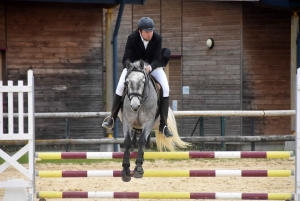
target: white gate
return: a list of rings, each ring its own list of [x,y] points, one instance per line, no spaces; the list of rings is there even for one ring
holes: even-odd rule
[[[35,152],[35,141],[34,108],[34,79],[32,70],[27,71],[27,85],[23,85],[23,81],[18,81],[18,86],[13,86],[13,81],[8,81],[8,86],[3,86],[2,81],[0,81],[0,141],[7,140],[25,140],[29,142],[12,156],[5,152],[0,147],[0,156],[5,162],[0,167],[0,174],[4,172],[11,165],[25,176],[21,178],[11,178],[9,181],[0,181],[0,188],[5,188],[5,193],[3,201],[33,201],[35,192]],[[28,168],[19,163],[18,159],[26,153],[28,152]],[[25,99],[24,93],[28,93],[28,115],[25,115],[24,110],[24,97]],[[7,109],[8,113],[4,114],[3,100],[7,94]],[[17,98],[18,107],[17,105],[17,115],[14,115],[14,97]],[[24,122],[25,116],[28,116],[28,128]],[[7,129],[8,133],[4,133],[5,129]],[[19,123],[14,124],[14,120]]]

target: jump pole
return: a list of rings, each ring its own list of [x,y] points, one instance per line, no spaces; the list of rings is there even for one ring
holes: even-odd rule
[[[214,151],[196,151],[192,152],[144,152],[144,159],[179,159],[200,158],[259,158],[289,158],[294,156],[294,151]],[[122,159],[124,152],[37,152],[35,156],[40,159],[44,160],[55,159]],[[130,158],[137,158],[137,152],[130,152]]]
[[[290,177],[294,175],[294,170],[144,170],[144,174],[143,177]],[[73,178],[82,177],[121,177],[123,171],[119,170],[72,170],[62,171],[58,170],[56,171],[36,171],[36,176],[43,178],[56,178],[69,177]],[[131,172],[131,176],[134,174]]]
[[[220,199],[243,200],[294,200],[294,194],[288,193],[228,193],[218,192],[212,193],[190,192],[81,192],[77,191],[73,192],[59,192],[45,191],[41,191],[36,194],[38,198],[98,198],[115,199],[119,198],[134,199]]]

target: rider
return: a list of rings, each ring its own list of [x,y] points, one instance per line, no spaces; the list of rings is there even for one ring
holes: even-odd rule
[[[102,126],[109,129],[113,128],[115,119],[117,118],[118,113],[121,106],[121,101],[124,89],[125,76],[127,75],[126,60],[128,59],[132,62],[136,61],[141,59],[150,64],[145,67],[146,72],[151,74],[160,84],[163,90],[162,110],[160,110],[160,120],[159,131],[165,135],[165,137],[171,137],[173,136],[172,132],[168,129],[167,122],[169,103],[169,91],[170,91],[168,82],[167,77],[161,65],[162,37],[157,33],[152,31],[155,29],[153,20],[148,17],[142,17],[138,22],[138,29],[129,35],[126,43],[125,50],[122,61],[123,66],[123,70],[118,84],[114,98],[111,115],[103,120]]]

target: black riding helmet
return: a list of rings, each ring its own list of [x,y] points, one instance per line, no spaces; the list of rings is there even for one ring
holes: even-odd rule
[[[142,17],[138,22],[138,29],[141,30],[153,31],[155,29],[154,25],[154,21],[151,18],[147,17]]]

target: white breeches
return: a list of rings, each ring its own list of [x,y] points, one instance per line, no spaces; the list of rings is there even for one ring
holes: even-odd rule
[[[162,87],[163,91],[163,97],[169,97],[169,91],[170,91],[168,82],[167,77],[162,67],[158,67],[160,68],[157,68],[151,72],[151,75],[159,82]],[[127,68],[124,68],[121,75],[117,86],[116,93],[117,95],[121,96],[123,95],[125,84],[124,86],[125,80],[125,79],[127,72]]]

